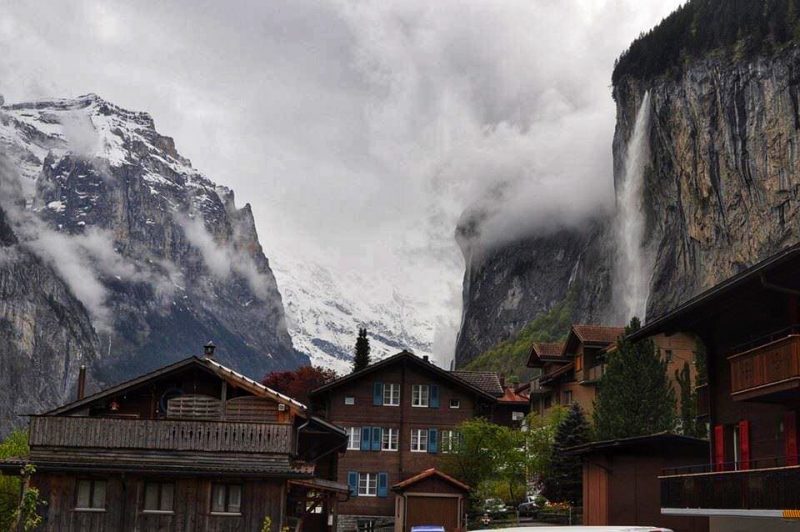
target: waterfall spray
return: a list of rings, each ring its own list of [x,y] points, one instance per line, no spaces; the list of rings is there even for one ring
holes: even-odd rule
[[[617,193],[617,211],[616,220],[617,230],[616,299],[618,314],[626,321],[635,315],[644,320],[649,289],[650,273],[650,262],[644,246],[644,230],[645,224],[643,191],[644,185],[644,171],[649,155],[648,139],[650,118],[649,91],[646,91],[638,110],[633,131],[627,143],[623,173]]]

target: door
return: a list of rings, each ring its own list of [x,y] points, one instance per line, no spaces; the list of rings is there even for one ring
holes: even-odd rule
[[[406,513],[405,532],[409,532],[412,526],[427,525],[437,525],[444,526],[446,532],[453,532],[458,529],[459,517],[459,497],[416,496],[412,495],[408,495],[406,501],[407,506]]]

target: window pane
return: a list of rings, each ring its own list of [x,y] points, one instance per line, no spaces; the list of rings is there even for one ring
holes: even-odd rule
[[[145,487],[144,510],[159,510],[158,501],[158,484],[148,483]]]
[[[373,495],[377,493],[377,475],[375,474],[368,474],[368,494]]]
[[[90,508],[90,499],[91,481],[85,480],[79,480],[77,486],[77,495],[76,508]]]
[[[225,512],[225,486],[220,484],[214,484],[212,490],[212,503],[211,512]]]
[[[165,511],[173,511],[173,505],[174,485],[170,484],[161,484],[161,495],[160,510]]]
[[[93,481],[94,486],[92,500],[92,508],[105,508],[106,485],[106,481]]]
[[[241,508],[241,485],[228,485],[228,506],[227,511],[233,513],[239,513]]]

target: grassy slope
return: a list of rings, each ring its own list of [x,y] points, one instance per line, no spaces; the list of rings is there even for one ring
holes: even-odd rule
[[[532,342],[539,342],[559,341],[565,339],[570,327],[577,294],[576,290],[570,289],[565,299],[558,303],[548,312],[539,316],[529,323],[515,336],[496,345],[469,362],[463,369],[496,371],[507,376],[517,376],[522,382],[530,376],[533,370],[525,366]]]

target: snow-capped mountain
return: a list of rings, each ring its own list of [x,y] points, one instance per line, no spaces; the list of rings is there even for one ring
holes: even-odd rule
[[[309,360],[293,348],[276,282],[258,239],[250,206],[236,208],[233,192],[212,182],[176,151],[174,140],[158,133],[148,113],[127,111],[92,94],[83,97],[0,106],[0,153],[9,161],[14,177],[5,177],[3,200],[19,240],[60,275],[90,315],[99,340],[97,351],[102,355],[96,372],[107,382],[116,381],[200,351],[208,339],[216,341],[220,360],[258,379],[269,370],[293,368]]]
[[[334,275],[329,269],[310,260],[293,259],[286,254],[281,254],[272,264],[285,304],[289,330],[297,349],[309,355],[313,364],[332,368],[341,373],[346,373],[351,369],[354,346],[359,326],[368,329],[373,362],[407,348],[418,355],[433,355],[432,343],[436,327],[435,309],[426,315],[424,302],[412,301],[398,293],[396,288],[399,284],[383,277],[360,275],[356,273]]]

